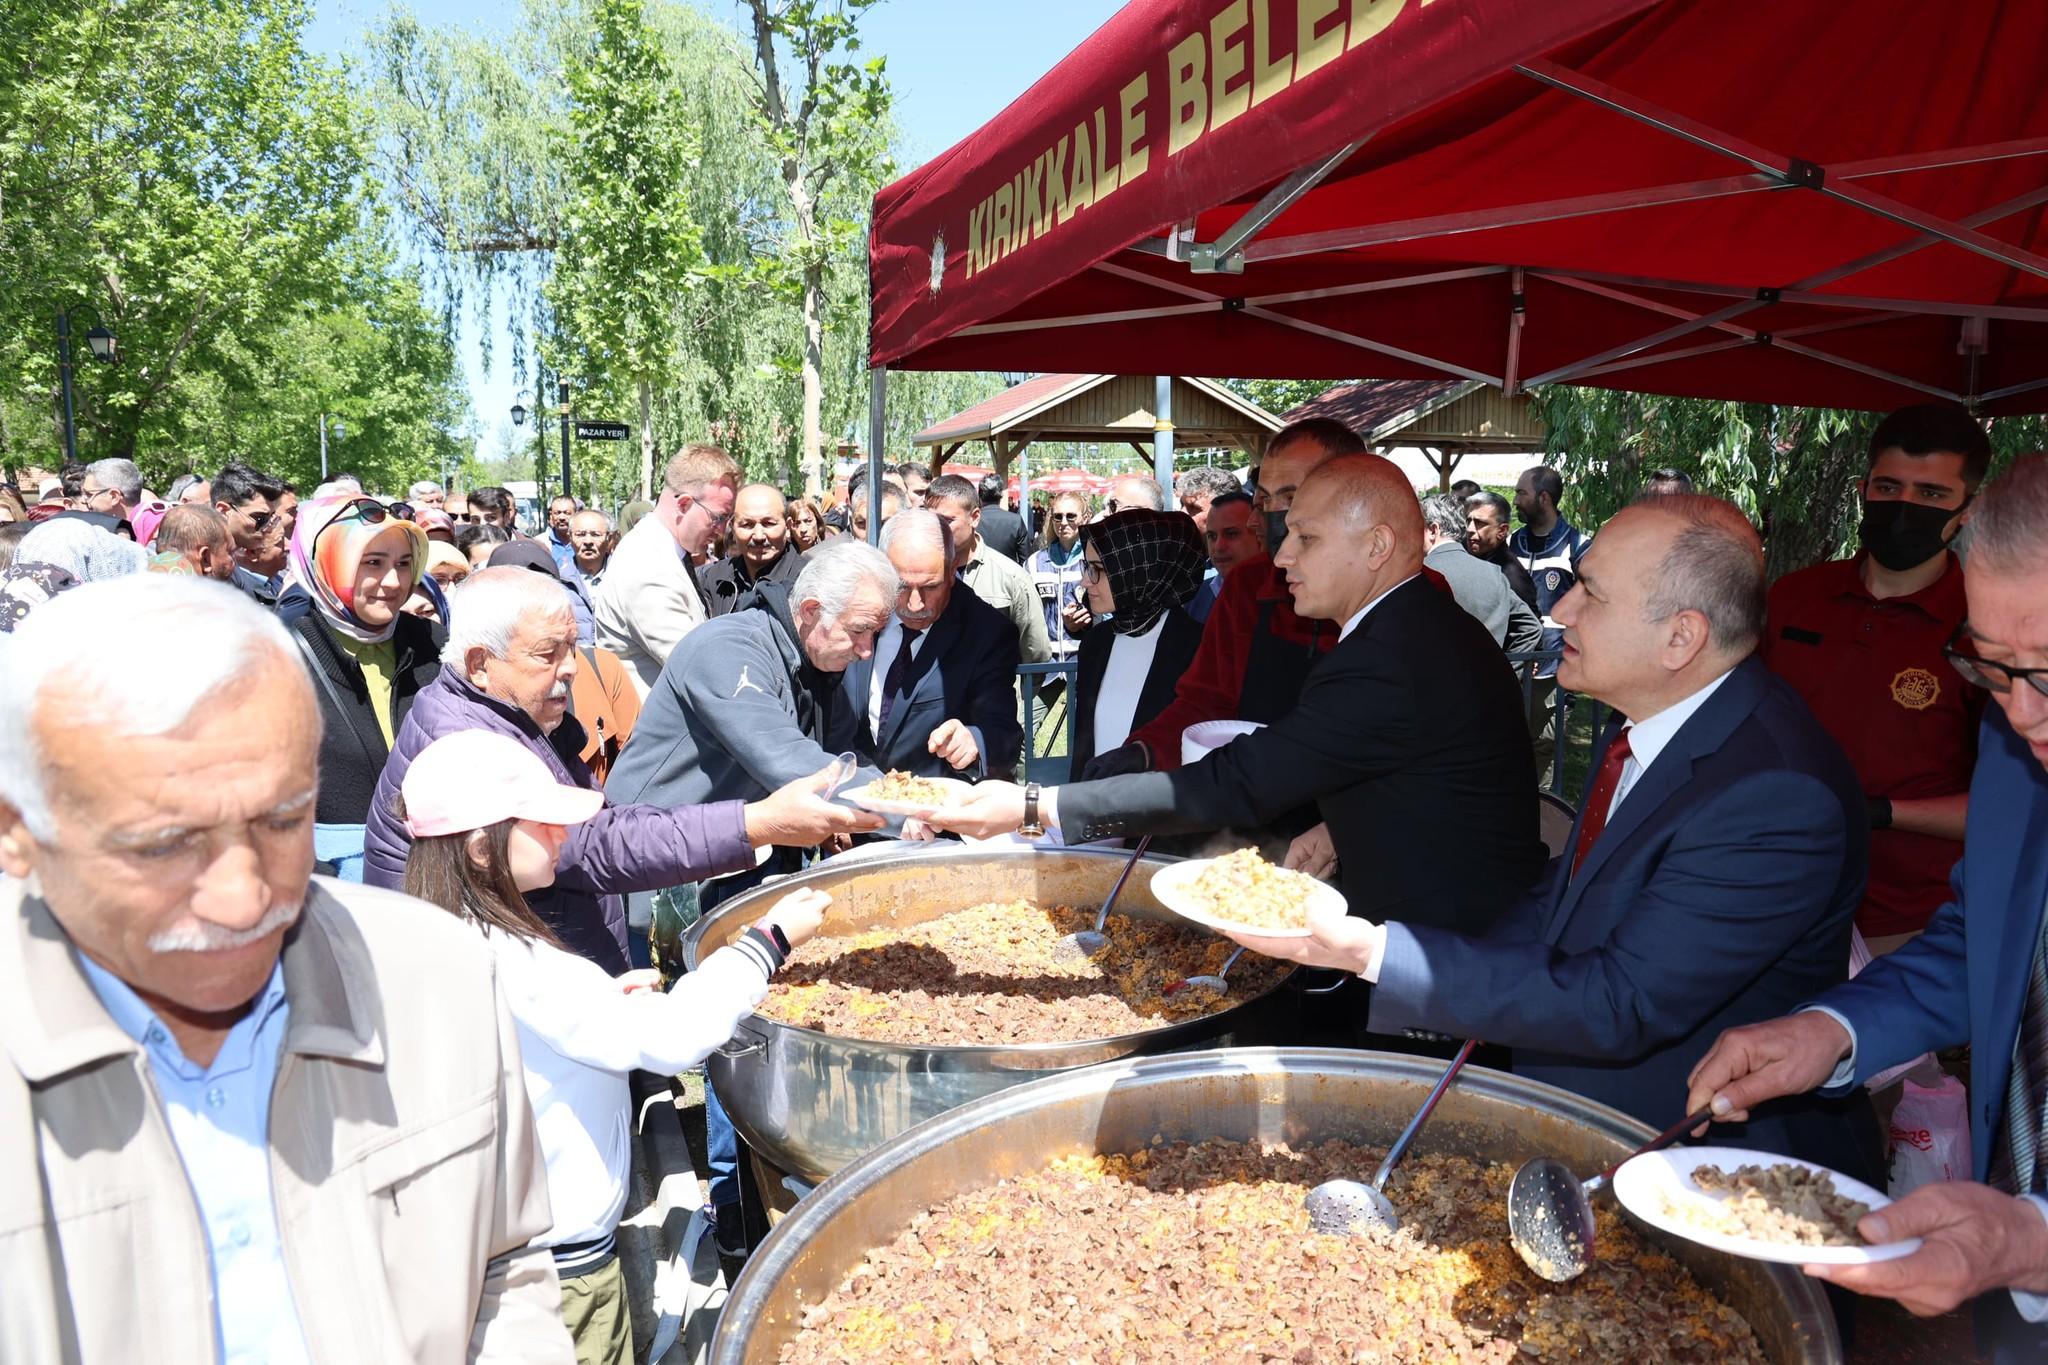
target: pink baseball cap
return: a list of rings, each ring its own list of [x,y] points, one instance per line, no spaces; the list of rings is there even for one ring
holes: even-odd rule
[[[588,820],[604,807],[603,792],[561,784],[540,757],[514,739],[485,730],[460,731],[433,741],[414,758],[401,784],[408,832],[415,838],[463,833],[488,827],[508,819],[525,819],[549,825],[572,826]]]

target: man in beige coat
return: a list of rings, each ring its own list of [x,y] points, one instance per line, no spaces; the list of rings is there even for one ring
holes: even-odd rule
[[[715,446],[695,444],[684,447],[667,462],[659,504],[618,543],[592,601],[596,644],[615,653],[631,670],[643,699],[659,678],[669,654],[687,633],[710,615],[689,558],[705,553],[716,536],[731,523],[740,469],[730,456]]]
[[[201,1362],[572,1361],[550,1256],[526,1246],[551,1220],[514,1031],[482,940],[454,918],[406,897],[311,877],[319,717],[309,680],[276,620],[229,588],[193,578],[146,575],[84,586],[39,607],[0,647],[0,839],[0,1291],[0,1364]]]

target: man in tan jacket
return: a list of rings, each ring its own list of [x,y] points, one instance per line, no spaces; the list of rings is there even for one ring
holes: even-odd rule
[[[64,1362],[571,1362],[550,1255],[526,1246],[551,1220],[514,1031],[482,940],[454,918],[403,896],[310,877],[319,723],[313,692],[288,639],[270,615],[228,588],[196,579],[148,575],[89,585],[41,605],[0,648],[0,884],[0,1365]]]
[[[658,679],[668,656],[684,636],[710,614],[689,557],[704,554],[716,536],[730,524],[737,494],[738,466],[725,452],[712,445],[691,444],[669,459],[657,508],[626,534],[613,552],[603,580],[591,597],[596,644],[615,653],[632,671],[643,700]]]

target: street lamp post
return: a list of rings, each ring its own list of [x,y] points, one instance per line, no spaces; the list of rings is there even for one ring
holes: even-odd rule
[[[565,495],[573,496],[571,480],[571,388],[568,380],[562,380],[558,387],[561,451],[561,469],[562,487]]]
[[[75,422],[73,383],[73,359],[68,309],[60,308],[57,313],[56,322],[63,410],[63,431],[66,463],[76,463]],[[118,360],[116,336],[102,325],[97,325],[86,334],[87,342],[95,357],[105,363],[113,363]]]

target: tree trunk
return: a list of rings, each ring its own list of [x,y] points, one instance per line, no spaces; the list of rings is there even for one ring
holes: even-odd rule
[[[803,399],[803,456],[806,496],[814,500],[821,497],[825,486],[822,460],[824,441],[821,427],[823,346],[822,295],[824,284],[822,263],[814,261],[805,267],[803,298],[804,352],[802,373]]]
[[[641,451],[639,489],[639,497],[642,501],[651,499],[655,445],[655,437],[651,415],[652,401],[651,384],[643,378],[638,385],[639,413],[639,431]]]

